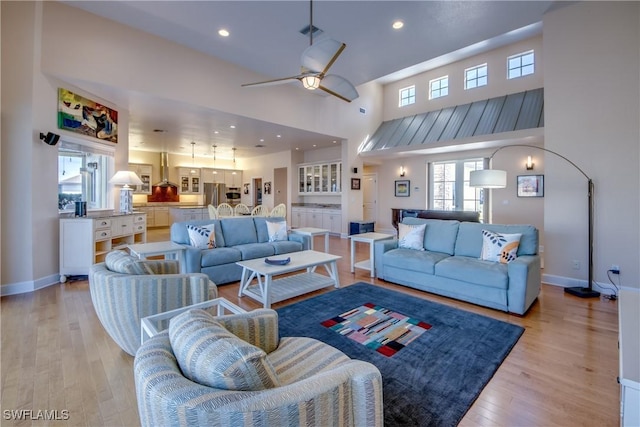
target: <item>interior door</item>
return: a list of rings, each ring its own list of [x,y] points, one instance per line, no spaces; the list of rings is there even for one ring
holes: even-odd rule
[[[362,187],[363,191],[363,220],[367,222],[377,222],[377,196],[378,192],[377,187],[377,174],[364,174],[362,179],[363,181]]]
[[[274,180],[272,189],[273,193],[274,201],[274,207],[282,203],[286,206],[288,205],[287,192],[287,183],[288,178],[287,167],[274,169]]]

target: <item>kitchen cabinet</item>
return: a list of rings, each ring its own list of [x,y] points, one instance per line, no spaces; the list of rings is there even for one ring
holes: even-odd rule
[[[169,206],[147,206],[145,207],[140,207],[135,209],[146,214],[147,218],[146,223],[148,228],[157,227],[167,227],[170,225],[169,218]]]
[[[141,212],[128,215],[120,215],[106,216],[97,218],[83,217],[61,218],[59,223],[60,235],[59,245],[60,261],[60,282],[64,283],[69,275],[87,275],[92,264],[103,262],[108,252],[115,249],[125,249],[128,244],[146,243],[146,214]]]
[[[299,228],[306,227],[306,209],[298,207],[291,207],[291,228]]]
[[[187,208],[183,207],[171,207],[170,210],[170,219],[171,223],[195,220],[209,219],[208,213],[208,209],[200,207]]]
[[[201,177],[202,183],[220,183],[224,182],[225,178],[224,170],[215,169],[211,168],[201,168]]]
[[[238,188],[242,185],[242,172],[235,170],[224,170],[224,182],[227,188],[231,187]]]
[[[198,168],[189,168],[179,167],[178,170],[178,176],[179,194],[202,194],[201,175],[201,170]]]
[[[342,162],[336,162],[302,165],[298,165],[298,189],[300,194],[327,195],[337,195],[341,193],[341,186],[342,166]]]
[[[323,224],[322,228],[330,230],[331,233],[336,234],[341,234],[342,225],[341,212],[340,210],[323,210]]]
[[[140,179],[142,180],[143,184],[131,186],[134,194],[145,194],[152,195],[152,165],[148,164],[136,164],[130,163],[128,166],[129,170],[135,172]]]

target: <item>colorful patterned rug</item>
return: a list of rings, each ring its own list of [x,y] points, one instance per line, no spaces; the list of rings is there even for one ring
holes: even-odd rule
[[[388,357],[392,356],[412,342],[426,331],[431,328],[429,324],[371,303],[365,304],[322,322],[322,325],[340,334]]]
[[[517,342],[524,330],[519,326],[380,287],[365,283],[357,283],[310,298],[278,309],[280,336],[305,336],[320,340],[340,350],[350,357],[372,363],[381,371],[383,383],[384,426],[430,426],[449,427],[457,425]],[[406,318],[417,319],[432,326],[391,357],[344,336],[321,324],[338,313],[345,314],[372,301],[391,312],[400,313]]]

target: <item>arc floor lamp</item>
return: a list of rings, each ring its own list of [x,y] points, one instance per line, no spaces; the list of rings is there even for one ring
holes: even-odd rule
[[[513,144],[500,147],[493,152],[489,158],[489,162],[500,151],[506,148],[517,147],[522,147],[538,149],[552,154],[564,160],[574,167],[587,179],[588,185],[588,243],[589,247],[588,256],[588,287],[569,287],[565,288],[565,292],[584,298],[599,297],[600,293],[593,289],[593,255],[594,251],[593,238],[594,211],[593,198],[594,187],[592,179],[579,167],[573,162],[564,156],[554,151],[539,146],[524,144]],[[471,171],[470,176],[470,187],[495,188],[505,188],[507,183],[507,171],[490,169]]]

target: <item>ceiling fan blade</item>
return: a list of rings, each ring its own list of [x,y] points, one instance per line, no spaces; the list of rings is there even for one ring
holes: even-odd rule
[[[336,60],[347,45],[341,42],[328,38],[321,41],[317,42],[305,49],[301,57],[301,64],[306,69],[316,72],[326,73]]]
[[[289,82],[287,81],[295,80],[299,80],[306,75],[303,74],[302,75],[286,77],[284,78],[275,79],[264,81],[244,84],[240,85],[243,87],[254,86],[267,86],[283,84]]]
[[[322,78],[319,88],[320,89],[345,101],[350,102],[360,96],[354,86],[347,80],[337,75],[327,75]]]

